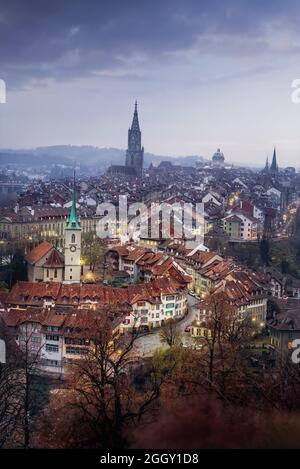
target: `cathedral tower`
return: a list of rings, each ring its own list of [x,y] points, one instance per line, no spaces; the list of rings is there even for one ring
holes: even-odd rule
[[[277,158],[276,153],[276,149],[274,146],[274,149],[272,161],[270,168],[270,173],[275,176],[278,172]]]
[[[126,167],[132,167],[135,169],[137,176],[142,176],[143,163],[144,153],[144,149],[141,145],[141,133],[139,125],[137,106],[137,102],[135,102],[135,108],[131,127],[128,131],[128,148],[126,152]]]
[[[80,264],[81,250],[81,227],[79,218],[76,212],[76,205],[75,182],[75,173],[74,175],[74,183],[72,201],[72,205],[69,217],[65,227],[65,236],[64,255],[65,259],[64,282],[67,283],[80,283],[81,268]]]

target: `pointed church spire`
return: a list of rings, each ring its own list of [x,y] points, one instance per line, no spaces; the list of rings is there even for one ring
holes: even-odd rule
[[[75,170],[74,168],[73,186],[72,201],[72,205],[68,221],[67,222],[66,229],[69,230],[81,230],[79,218],[77,217],[76,202],[76,189],[75,174]]]
[[[125,164],[127,168],[132,167],[137,176],[142,176],[143,164],[144,153],[144,149],[141,143],[141,132],[139,124],[137,105],[137,101],[135,101],[134,114],[131,128],[129,128],[128,133],[128,145],[126,153],[126,159]]]
[[[277,172],[278,168],[277,163],[276,151],[276,147],[274,147],[274,149],[272,161],[270,169],[273,172]]]
[[[269,165],[268,156],[267,156],[264,170],[267,172],[269,169]]]
[[[140,130],[138,116],[137,103],[137,99],[135,102],[135,106],[133,118],[131,129],[134,130]]]

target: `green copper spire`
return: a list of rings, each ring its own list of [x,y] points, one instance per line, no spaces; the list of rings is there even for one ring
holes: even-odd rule
[[[66,228],[64,229],[71,230],[81,230],[80,221],[78,217],[77,218],[76,207],[76,200],[75,181],[75,169],[74,171],[74,175],[73,190],[72,201],[72,205],[68,221],[67,220]]]

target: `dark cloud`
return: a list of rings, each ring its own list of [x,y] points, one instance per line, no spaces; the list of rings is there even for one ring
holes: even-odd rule
[[[164,53],[191,48],[196,42],[212,53],[229,52],[231,47],[213,39],[225,35],[231,37],[247,37],[248,45],[234,43],[235,52],[242,53],[250,50],[249,43],[253,39],[253,53],[269,46],[264,41],[264,36],[269,29],[275,35],[281,30],[296,31],[299,18],[297,1],[287,1],[229,0],[225,1],[191,0],[70,0],[2,0],[0,6],[0,75],[11,84],[17,86],[29,80],[37,80],[45,78],[66,79],[84,76],[100,71],[105,72],[116,69],[124,69],[124,76],[136,76],[129,69],[139,66],[147,67],[152,60],[165,60]]]

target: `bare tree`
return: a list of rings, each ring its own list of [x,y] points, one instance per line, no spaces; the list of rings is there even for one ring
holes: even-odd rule
[[[223,292],[211,294],[205,302],[206,316],[205,320],[201,326],[204,332],[200,339],[202,346],[201,351],[196,351],[190,358],[190,372],[186,377],[186,383],[192,383],[197,386],[197,383],[210,392],[215,392],[220,398],[224,399],[233,398],[233,393],[237,399],[240,391],[239,386],[242,380],[245,376],[245,363],[242,351],[244,346],[248,343],[252,330],[251,325],[247,319],[242,319],[239,315],[237,307],[231,304],[226,295]]]
[[[83,235],[82,240],[82,256],[86,264],[89,265],[89,269],[94,272],[96,266],[101,267],[104,275],[105,271],[105,255],[107,248],[102,238],[97,237],[95,233],[89,232]]]
[[[23,440],[22,446],[29,449],[31,442],[31,436],[33,432],[34,424],[34,418],[45,402],[44,383],[39,378],[42,355],[43,344],[38,334],[36,333],[34,323],[26,322],[19,327],[19,336],[18,336],[20,352],[18,356],[19,382],[19,402],[21,409],[19,424],[19,429],[20,439]]]
[[[0,319],[0,336],[4,341],[6,345],[6,358],[5,363],[0,363],[0,448],[6,445],[17,428],[21,413],[21,404],[19,399],[20,389],[20,375],[15,358],[15,354],[16,350],[13,347],[12,339],[3,322]]]
[[[151,364],[142,372],[147,374],[147,379],[137,385],[135,381],[139,368],[145,366],[145,362],[136,356],[134,345],[141,334],[135,327],[131,332],[122,335],[118,334],[118,326],[121,320],[108,312],[103,310],[95,312],[90,324],[88,338],[92,345],[81,359],[74,364],[70,366],[69,382],[68,387],[69,393],[65,410],[70,409],[86,430],[86,439],[89,434],[88,441],[80,442],[91,447],[112,448],[119,448],[125,446],[124,428],[136,424],[153,407],[159,396],[163,377],[160,373],[156,373]]]
[[[161,341],[168,344],[171,347],[175,345],[178,345],[180,341],[180,336],[181,336],[178,324],[173,318],[170,318],[162,325],[159,333]]]

